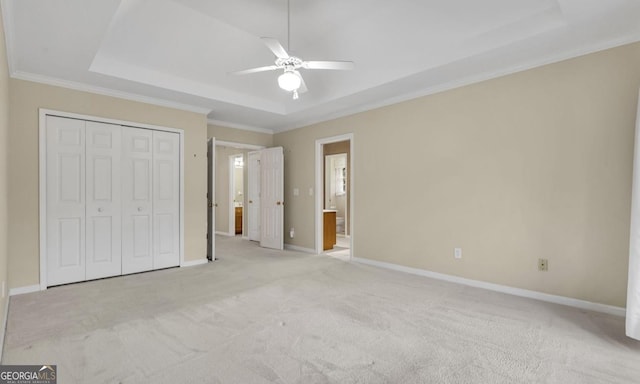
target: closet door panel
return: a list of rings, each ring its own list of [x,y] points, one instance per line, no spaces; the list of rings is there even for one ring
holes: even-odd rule
[[[179,247],[180,243],[180,204],[179,174],[180,170],[180,142],[178,133],[153,131],[153,202],[154,212],[153,231],[154,269],[171,267],[180,265]]]
[[[92,122],[86,122],[86,129],[86,275],[87,279],[103,278],[122,274],[121,263],[122,258],[121,249],[121,164],[122,126]]]
[[[153,144],[153,131],[139,128],[123,127],[122,134],[122,259],[122,273],[127,274],[151,270],[154,268],[152,235],[153,229],[153,186],[152,182]]]
[[[47,265],[47,285],[54,285],[63,284],[85,280],[85,122],[81,120],[47,116],[46,121],[46,158],[47,162],[46,185],[47,194],[46,203],[46,243]]]

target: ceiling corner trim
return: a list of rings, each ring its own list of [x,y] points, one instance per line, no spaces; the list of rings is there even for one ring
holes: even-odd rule
[[[263,128],[246,125],[240,124],[224,121],[213,119],[208,119],[208,124],[220,126],[230,128],[243,130],[256,132],[261,133],[269,134],[273,135],[274,131],[270,129]]]
[[[12,78],[44,84],[85,92],[127,100],[169,108],[202,114],[206,115],[210,113],[211,109],[184,104],[167,100],[145,96],[137,94],[105,88],[78,82],[41,75],[20,71],[15,71],[11,76]]]
[[[13,48],[14,42],[13,24],[12,7],[10,0],[0,0],[0,8],[2,15],[4,30],[5,42],[7,61],[10,76],[14,76],[15,72],[14,54],[15,52]]]
[[[592,44],[576,49],[542,57],[498,70],[485,72],[462,78],[435,86],[428,87],[414,92],[348,107],[344,109],[318,117],[301,120],[280,129],[278,133],[285,132],[365,112],[419,98],[443,92],[498,78],[575,58],[626,45],[640,42],[640,34],[633,33],[621,37]]]

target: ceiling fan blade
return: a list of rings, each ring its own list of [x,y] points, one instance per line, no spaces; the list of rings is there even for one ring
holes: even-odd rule
[[[301,84],[298,90],[297,90],[299,94],[305,93],[308,92],[308,89],[304,80],[304,79],[299,71],[295,70],[294,72],[299,76],[301,80]]]
[[[275,65],[270,65],[272,66],[267,66],[255,68],[244,70],[234,72],[230,72],[229,74],[234,75],[241,75],[255,73],[267,71],[270,71],[278,69],[279,67]]]
[[[303,68],[310,69],[319,69],[340,70],[352,70],[355,66],[353,62],[349,61],[305,61],[302,65]]]
[[[268,37],[261,37],[262,40],[267,46],[275,55],[277,57],[281,59],[286,59],[290,57],[284,48],[277,39]]]

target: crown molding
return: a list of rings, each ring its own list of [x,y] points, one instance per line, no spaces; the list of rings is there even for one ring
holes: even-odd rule
[[[215,125],[230,128],[262,133],[274,135],[274,131],[270,129],[263,128],[246,125],[240,124],[224,121],[213,119],[208,119],[207,122],[211,125]]]
[[[106,96],[165,107],[191,112],[207,115],[211,110],[209,109],[180,103],[152,97],[121,91],[101,87],[73,81],[20,71],[16,71],[11,74],[11,78],[22,80],[45,84],[85,92]]]
[[[305,120],[282,128],[276,133],[283,133],[289,131],[364,112],[439,93],[497,78],[568,60],[613,48],[635,43],[640,41],[640,35],[636,33],[603,42],[594,44],[577,49],[539,58],[498,70],[470,76],[446,83],[378,101],[371,102],[348,108],[335,113],[330,113],[322,117]]]

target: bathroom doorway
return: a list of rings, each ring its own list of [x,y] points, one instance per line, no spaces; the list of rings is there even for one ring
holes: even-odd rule
[[[230,234],[233,234],[237,236],[244,236],[244,225],[243,214],[245,198],[244,186],[245,172],[245,153],[240,153],[229,156],[229,178],[230,176],[229,185],[229,222]]]
[[[353,255],[353,222],[352,217],[353,207],[352,200],[353,174],[352,170],[353,156],[353,135],[345,135],[316,141],[317,192],[317,220],[316,249],[318,253],[322,253],[348,261]]]
[[[340,153],[337,154],[324,155],[325,161],[324,172],[325,176],[324,195],[324,210],[336,210],[336,234],[339,236],[348,236],[347,226],[348,222],[348,217],[347,213],[348,209],[348,182],[347,163],[348,153]],[[327,150],[328,146],[325,146],[325,151]]]

